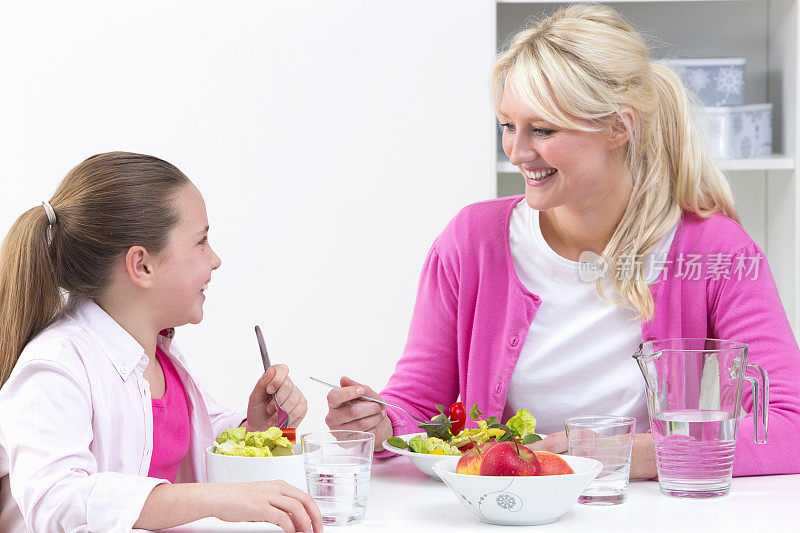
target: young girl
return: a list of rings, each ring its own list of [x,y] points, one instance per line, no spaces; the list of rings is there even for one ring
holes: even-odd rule
[[[221,262],[208,243],[209,228],[203,197],[187,177],[171,164],[151,156],[117,152],[92,156],[69,172],[50,201],[22,213],[5,238],[0,258],[0,524],[3,533],[31,531],[128,531],[134,528],[161,529],[212,516],[228,521],[267,521],[290,531],[322,531],[321,513],[309,495],[281,481],[257,483],[209,484],[205,482],[205,448],[226,428],[242,425],[253,431],[279,424],[284,415],[294,427],[305,417],[307,403],[282,364],[270,368],[255,384],[245,415],[218,406],[193,377],[173,338],[174,327],[203,320],[204,291]]]
[[[631,356],[643,340],[683,337],[730,339],[749,344],[749,360],[766,369],[770,383],[769,437],[766,445],[754,444],[752,394],[746,388],[741,403],[747,414],[739,422],[733,474],[800,473],[800,354],[762,251],[739,225],[728,184],[696,133],[686,92],[674,72],[649,60],[647,48],[635,31],[612,10],[603,6],[571,5],[519,33],[497,61],[492,77],[499,119],[504,125],[503,148],[524,179],[526,195],[472,204],[458,214],[434,243],[424,266],[406,348],[382,396],[422,418],[435,415],[435,404],[450,405],[459,395],[467,406],[476,402],[485,413],[506,420],[519,408],[530,409],[539,421],[536,429],[549,437],[531,446],[558,452],[568,449],[562,421],[571,416],[607,413],[635,416],[639,422],[630,477],[651,479],[656,473],[654,443],[649,433],[643,377]],[[419,431],[404,413],[382,410],[376,403],[352,401],[371,389],[344,377],[341,388],[329,392],[328,426],[374,431],[379,443],[389,436]],[[588,257],[603,257],[608,271],[597,281],[581,278]]]

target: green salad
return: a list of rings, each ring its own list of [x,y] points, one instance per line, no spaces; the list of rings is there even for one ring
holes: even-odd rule
[[[276,427],[271,427],[264,431],[246,432],[244,426],[225,430],[216,439],[214,453],[231,456],[254,457],[290,456],[294,455],[291,442],[287,437],[283,436],[282,430]]]
[[[414,452],[420,453],[446,455],[461,455],[462,452],[456,447],[441,439],[436,437],[423,438],[422,436],[416,435],[407,442],[407,448]],[[400,447],[395,445],[390,442],[390,444]],[[402,441],[404,439],[397,439]]]
[[[440,405],[436,406],[440,413],[427,424],[420,424],[420,428],[426,432],[427,438],[417,435],[406,441],[399,437],[393,437],[387,440],[389,445],[402,449],[407,449],[413,452],[438,455],[459,455],[471,448],[491,440],[502,441],[515,441],[525,445],[542,439],[534,432],[536,425],[536,420],[529,411],[521,409],[504,424],[500,423],[498,417],[492,416],[484,420],[479,419],[483,415],[476,403],[469,412],[469,418],[477,421],[478,427],[471,429],[463,429],[454,436],[451,431],[452,425],[450,419],[444,412],[444,406]]]

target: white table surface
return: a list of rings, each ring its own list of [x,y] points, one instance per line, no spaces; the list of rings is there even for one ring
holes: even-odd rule
[[[800,530],[800,475],[768,476],[734,478],[730,495],[721,498],[702,500],[690,500],[667,497],[660,494],[657,481],[636,481],[631,483],[627,503],[616,506],[589,506],[576,504],[556,522],[548,525],[523,527],[499,526],[482,523],[463,507],[447,487],[416,470],[405,456],[385,460],[377,460],[373,466],[366,518],[362,524],[346,527],[325,526],[325,531],[348,533],[376,532],[407,533],[467,533],[494,530],[533,530],[551,532],[653,532],[700,531],[708,533],[742,531],[768,531],[775,533]],[[258,531],[282,531],[274,525],[261,523],[227,523],[214,519],[205,519],[165,531],[172,533],[240,533]]]

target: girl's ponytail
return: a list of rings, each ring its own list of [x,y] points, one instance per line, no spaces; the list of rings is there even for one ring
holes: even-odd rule
[[[28,210],[19,217],[5,238],[0,251],[0,387],[7,380],[26,344],[56,320],[64,309],[66,295],[97,300],[107,288],[116,262],[131,246],[140,245],[156,256],[167,247],[170,229],[178,223],[179,216],[174,199],[181,188],[191,184],[187,177],[173,165],[152,156],[121,152],[111,152],[91,157],[72,169],[60,184],[49,203],[55,212],[55,222],[52,226],[52,241],[48,243],[48,213],[43,204]]]
[[[28,210],[20,216],[10,229],[0,248],[0,387],[7,380],[24,346],[32,337],[52,323],[63,307],[64,299],[60,288],[47,239],[48,217],[43,205]]]

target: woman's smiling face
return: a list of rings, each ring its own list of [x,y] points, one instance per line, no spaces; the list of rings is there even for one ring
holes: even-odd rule
[[[582,209],[588,209],[610,195],[617,195],[621,186],[624,164],[624,150],[618,145],[619,139],[608,133],[559,128],[539,117],[511,90],[511,83],[506,83],[498,115],[504,127],[502,145],[512,164],[518,167],[525,180],[526,201],[533,209],[544,211],[561,206]]]

